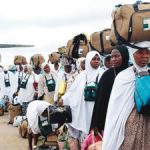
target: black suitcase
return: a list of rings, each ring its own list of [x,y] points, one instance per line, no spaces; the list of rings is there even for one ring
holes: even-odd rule
[[[70,106],[66,105],[62,106],[50,105],[48,108],[48,117],[50,121],[51,124],[60,123],[60,124],[67,123],[71,123],[72,121],[72,115]]]

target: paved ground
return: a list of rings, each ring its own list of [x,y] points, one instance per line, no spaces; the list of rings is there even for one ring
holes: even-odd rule
[[[19,134],[18,127],[13,127],[12,124],[8,124],[8,113],[4,113],[6,114],[4,116],[0,116],[0,150],[28,150],[28,143],[27,139],[25,139],[21,138]]]

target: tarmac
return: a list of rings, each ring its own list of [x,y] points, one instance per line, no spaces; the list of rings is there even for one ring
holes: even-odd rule
[[[13,127],[13,125],[12,124],[8,124],[9,118],[8,119],[8,114],[6,111],[3,116],[0,116],[0,150],[28,150],[28,142],[27,138],[25,139],[20,136],[19,133],[18,127]]]

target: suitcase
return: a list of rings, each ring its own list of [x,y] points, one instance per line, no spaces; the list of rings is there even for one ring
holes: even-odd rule
[[[4,114],[4,108],[2,106],[0,109],[0,116],[3,116]]]
[[[9,118],[9,122],[7,123],[12,124],[13,124],[14,120],[14,117],[21,115],[21,105],[17,104],[18,105],[11,105],[13,104],[9,105],[8,110]]]
[[[53,64],[57,62],[59,62],[60,56],[61,55],[56,52],[51,52],[53,53],[49,54],[49,60],[47,61],[49,61]]]
[[[21,55],[18,55],[14,57],[14,64],[17,65],[22,64],[23,65],[27,64],[26,57]]]
[[[72,115],[70,106],[67,105],[61,106],[50,105],[47,110],[48,110],[48,118],[50,123],[53,124],[57,123],[61,124],[66,123],[71,123],[72,121]]]
[[[150,3],[143,3],[139,4],[135,3],[137,4],[130,4],[117,7],[112,13],[112,16],[113,20],[111,28],[110,39],[113,45],[120,44],[125,44],[128,42],[132,42],[132,43],[144,41],[149,41],[150,39]]]
[[[104,54],[108,54],[111,53],[112,47],[110,40],[110,34],[111,30],[110,29],[107,29],[103,30],[99,32],[95,32],[92,34],[91,34],[90,38],[90,42],[92,49],[94,49]]]
[[[87,40],[87,38],[84,34],[80,34],[74,37],[74,38],[68,41],[66,48],[66,56],[70,58],[75,58],[86,57],[86,55],[90,50],[89,40]]]
[[[19,135],[23,138],[27,138],[28,128],[28,124],[27,119],[23,119],[25,120],[22,120],[18,127],[19,133]]]
[[[43,64],[45,60],[43,55],[41,54],[37,54],[33,55],[30,59],[30,64],[31,64],[35,67],[41,66],[42,62]]]

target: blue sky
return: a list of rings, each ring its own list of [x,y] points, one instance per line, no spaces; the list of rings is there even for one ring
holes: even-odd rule
[[[33,44],[36,46],[33,48],[18,48],[4,49],[0,49],[0,53],[2,56],[2,64],[8,65],[13,63],[14,55],[22,55],[26,56],[28,61],[33,54],[40,53],[44,55],[46,60],[48,59],[48,54],[54,51],[57,51],[58,48],[62,46],[66,46],[68,40],[72,38],[76,35],[82,33],[86,33],[88,37],[94,32],[103,30],[103,29],[111,27],[111,13],[114,8],[116,4],[130,4],[135,2],[135,0],[73,0],[11,0],[0,0],[0,44],[8,43],[15,44]],[[146,1],[150,3],[150,0]]]

